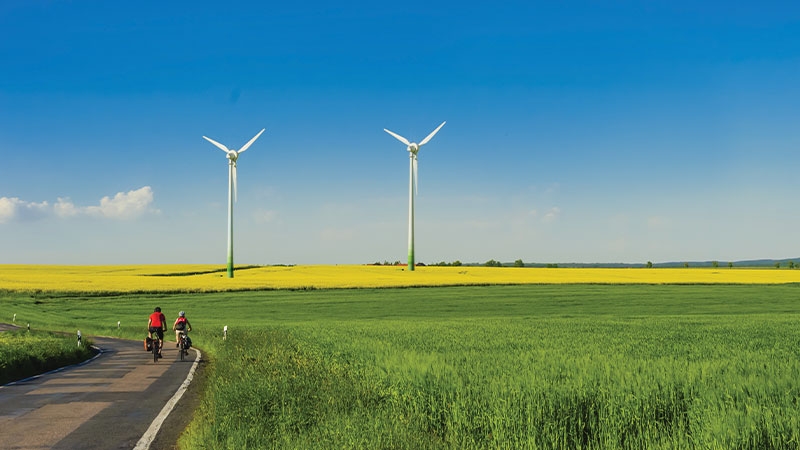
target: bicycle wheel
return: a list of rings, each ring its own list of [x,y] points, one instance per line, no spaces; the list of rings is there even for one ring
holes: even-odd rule
[[[185,346],[185,338],[182,334],[180,340],[180,346],[179,348],[180,358],[182,362],[184,360]]]
[[[159,345],[160,341],[157,338],[153,340],[153,347],[152,345],[154,363],[158,363],[158,357]]]

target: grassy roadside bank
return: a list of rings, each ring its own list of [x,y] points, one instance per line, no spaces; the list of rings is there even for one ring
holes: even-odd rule
[[[0,385],[50,371],[55,369],[84,361],[92,357],[94,353],[90,347],[91,343],[90,339],[85,339],[82,346],[78,347],[75,338],[64,334],[40,331],[12,330],[0,333]]]

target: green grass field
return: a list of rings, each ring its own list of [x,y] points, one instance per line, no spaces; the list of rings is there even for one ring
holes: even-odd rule
[[[171,320],[184,309],[194,325],[193,341],[212,357],[202,405],[180,443],[185,448],[395,448],[399,449],[636,448],[800,448],[800,287],[795,285],[753,286],[538,285],[534,286],[246,292],[222,294],[85,297],[2,294],[3,311],[37,327],[140,339],[144,336],[147,315],[158,304]],[[230,328],[228,340],[221,339],[224,324]]]

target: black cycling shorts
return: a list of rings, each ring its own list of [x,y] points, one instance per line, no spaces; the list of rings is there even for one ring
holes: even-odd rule
[[[150,326],[149,331],[152,335],[154,333],[159,339],[163,341],[164,337],[163,328],[159,327],[151,327]]]

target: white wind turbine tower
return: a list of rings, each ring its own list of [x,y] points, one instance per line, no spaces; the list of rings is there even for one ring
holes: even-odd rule
[[[237,196],[237,160],[240,154],[249,148],[255,141],[266,129],[263,129],[242,147],[238,151],[229,149],[225,146],[205,136],[202,137],[226,153],[226,156],[229,161],[228,205],[228,230],[227,253],[227,274],[229,278],[233,278],[233,204]]]
[[[409,196],[409,217],[408,240],[408,270],[413,271],[415,267],[414,250],[414,198],[418,183],[417,178],[417,155],[421,146],[429,142],[436,133],[445,125],[446,120],[434,130],[424,139],[418,144],[409,141],[405,138],[387,129],[383,130],[388,133],[406,145],[410,158],[410,173]]]

